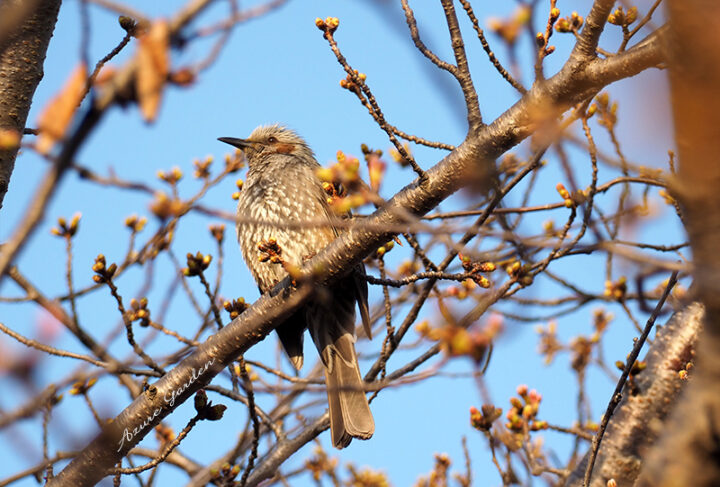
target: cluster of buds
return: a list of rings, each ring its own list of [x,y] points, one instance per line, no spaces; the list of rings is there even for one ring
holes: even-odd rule
[[[674,206],[677,204],[677,200],[665,189],[660,189],[662,190],[659,190],[658,194],[664,201],[667,205]]]
[[[360,95],[360,87],[364,84],[367,77],[365,73],[361,73],[357,70],[354,70],[354,75],[348,74],[345,79],[340,80],[339,85],[340,83],[341,88],[346,89]]]
[[[347,194],[344,186],[340,183],[333,183],[325,181],[322,184],[323,189],[328,196],[327,201],[329,204],[336,199],[340,198],[344,198]]]
[[[373,470],[367,467],[364,467],[359,470],[352,464],[347,464],[347,466],[349,477],[346,485],[361,487],[363,486],[384,487],[389,487],[390,483],[385,472]]]
[[[207,395],[204,389],[200,389],[194,396],[194,406],[197,413],[198,419],[203,420],[216,421],[222,418],[227,407],[221,404],[213,405],[211,401],[208,400]]]
[[[545,235],[550,238],[555,237],[562,237],[562,230],[556,227],[554,219],[549,219],[542,222],[542,227]]]
[[[242,190],[244,183],[242,179],[237,179],[236,182],[236,186],[238,190],[235,192],[233,192],[231,196],[233,200],[238,200],[240,196],[240,193]]]
[[[537,32],[535,40],[539,50],[539,54],[541,58],[549,55],[553,53],[555,49],[555,46],[549,45],[549,39],[552,34],[552,28],[560,16],[560,10],[553,6],[550,11],[548,22],[548,27],[545,33],[541,32]]]
[[[556,189],[560,196],[563,198],[565,206],[568,208],[574,207],[574,203],[569,192],[561,182],[556,185]]]
[[[231,321],[240,315],[244,311],[249,308],[249,304],[245,302],[244,298],[240,297],[231,301],[225,300],[223,303],[223,308],[229,313]]]
[[[468,256],[459,253],[459,258],[461,262],[463,269],[470,275],[472,280],[481,287],[486,289],[491,286],[491,282],[484,276],[480,273],[491,273],[495,271],[497,267],[493,262],[478,262],[474,261]]]
[[[538,352],[545,357],[544,363],[547,365],[551,364],[556,353],[564,349],[563,345],[558,338],[557,333],[557,321],[550,321],[545,329],[541,326],[537,326],[536,331],[540,337],[538,348]]]
[[[319,17],[315,19],[315,23],[316,27],[326,33],[333,34],[337,29],[339,25],[339,19],[335,17],[328,17],[324,20]]]
[[[434,455],[435,463],[427,481],[427,485],[435,486],[436,485],[447,485],[449,471],[452,461],[447,453],[436,453]]]
[[[614,318],[613,314],[607,312],[603,308],[598,308],[593,311],[593,327],[595,330],[594,339],[596,336],[599,340],[599,336],[602,334],[609,324]]]
[[[508,19],[490,19],[488,22],[489,29],[499,36],[500,38],[510,46],[514,45],[520,33],[524,27],[531,19],[531,7],[524,5],[517,9],[515,13]]]
[[[155,200],[151,203],[149,208],[151,212],[159,218],[164,220],[173,217],[178,217],[187,212],[187,205],[179,199],[174,198],[170,199],[166,193],[161,191],[156,193]]]
[[[367,204],[367,197],[360,193],[354,193],[345,197],[337,199],[333,199],[331,203],[328,198],[328,200],[334,212],[339,215],[345,215],[352,210]]]
[[[230,173],[236,172],[244,167],[245,163],[245,156],[244,152],[239,149],[235,149],[232,154],[226,154],[224,158],[225,168],[225,172]]]
[[[623,8],[620,4],[608,17],[608,23],[626,28],[637,20],[638,10],[635,6],[629,8],[627,12],[623,12]]]
[[[136,215],[131,215],[126,218],[124,222],[125,226],[130,229],[132,233],[137,233],[141,232],[144,228],[147,222],[147,218],[143,217],[139,217]]]
[[[217,485],[234,485],[234,479],[241,473],[241,466],[237,464],[232,465],[228,462],[224,462],[219,469],[216,467],[211,467],[210,471],[211,477]]]
[[[618,301],[623,301],[626,295],[627,291],[627,280],[625,276],[621,276],[617,281],[613,282],[609,280],[605,282],[604,296],[610,299]]]
[[[88,380],[83,380],[75,382],[72,386],[68,391],[70,395],[85,395],[93,385],[98,381],[95,377]]]
[[[491,404],[486,404],[481,406],[480,410],[474,407],[470,407],[470,418],[471,426],[476,429],[483,432],[487,432],[491,429],[493,422],[499,418],[502,414],[502,408],[497,408]]]
[[[225,226],[224,224],[216,224],[214,225],[210,225],[209,228],[211,235],[219,244],[223,242],[224,238]]]
[[[452,298],[459,300],[463,300],[470,296],[472,291],[475,290],[478,285],[473,280],[468,278],[462,281],[459,286],[453,285],[448,287],[444,290],[443,295]]]
[[[187,253],[186,257],[187,267],[182,269],[183,275],[188,277],[197,276],[207,269],[212,261],[212,255],[204,255],[199,251],[194,255],[191,253]]]
[[[337,151],[336,158],[338,162],[327,168],[321,168],[317,169],[316,174],[321,181],[333,183],[341,183],[345,188],[352,189],[357,188],[360,182],[359,169],[359,160],[352,156],[347,155],[341,151]]]
[[[157,177],[161,180],[171,185],[174,185],[182,179],[183,174],[179,167],[175,166],[169,171],[165,171],[159,170],[157,173]]]
[[[486,326],[481,329],[476,328],[469,330],[451,323],[433,329],[426,320],[416,325],[416,331],[422,336],[431,340],[439,342],[441,347],[449,357],[468,356],[478,365],[485,360],[488,348],[492,341],[502,330],[502,322],[497,319],[491,319]]]
[[[617,122],[617,113],[618,105],[616,101],[610,102],[608,93],[604,92],[595,97],[595,101],[590,106],[587,113],[588,117],[591,117],[597,113],[599,118],[598,123],[609,130],[613,129]]]
[[[647,365],[646,361],[641,361],[635,360],[631,367],[629,372],[629,376],[632,377],[637,375],[646,369]],[[617,360],[615,363],[616,368],[622,372],[625,368],[625,362]]]
[[[263,240],[257,243],[257,248],[260,253],[258,260],[261,262],[269,261],[274,264],[283,264],[282,253],[282,249],[274,237],[267,240]]]
[[[139,321],[139,325],[142,327],[146,327],[151,324],[150,317],[150,311],[147,307],[149,302],[145,296],[139,300],[133,298],[130,302],[130,309],[126,311],[126,316],[128,320],[132,322]]]
[[[259,380],[259,377],[250,364],[244,363],[244,367],[249,381],[255,381]],[[237,376],[243,376],[242,370],[240,364],[234,364],[234,371]]]
[[[369,178],[370,186],[373,192],[377,193],[379,191],[380,185],[383,179],[387,165],[381,158],[383,152],[380,150],[371,150],[366,144],[362,144],[361,149],[368,167]]]
[[[519,260],[514,260],[505,267],[506,272],[510,277],[515,279],[524,286],[529,286],[533,281],[533,276],[531,275],[532,267],[529,263],[522,264]]]
[[[565,207],[570,208],[574,208],[584,203],[587,199],[589,194],[589,190],[582,190],[580,189],[571,194],[561,182],[556,185],[556,189],[559,195],[563,198]]]
[[[543,430],[548,428],[548,423],[543,420],[538,420],[537,415],[542,397],[535,389],[528,391],[528,386],[524,385],[519,385],[516,391],[520,397],[513,397],[510,399],[511,409],[507,412],[506,417],[508,421],[505,425],[508,429],[516,433],[524,433],[527,431],[534,431]]]
[[[69,224],[64,217],[59,217],[57,221],[58,223],[58,227],[53,227],[50,232],[54,235],[67,238],[72,238],[77,232],[81,216],[80,212],[73,215],[73,216]]]
[[[580,372],[586,368],[590,361],[593,347],[597,340],[580,335],[571,340],[569,347],[572,352],[571,361],[571,366],[575,371]]]
[[[320,168],[315,172],[319,179],[324,183],[323,186],[328,194],[327,202],[337,214],[343,215],[355,208],[362,206],[367,203],[367,197],[360,192],[354,192],[362,189],[361,179],[359,173],[359,159],[347,155],[341,151],[337,151],[337,162],[328,168]],[[354,193],[345,196],[346,191]]]
[[[212,156],[208,156],[202,160],[196,159],[192,162],[194,169],[193,174],[194,178],[199,179],[208,179],[210,176],[210,167],[213,161],[214,160]]]
[[[21,136],[20,132],[14,129],[0,129],[0,150],[12,150],[17,148],[20,146]]]
[[[169,426],[163,422],[155,426],[155,435],[157,439],[161,445],[166,445],[174,440],[176,437],[174,430]]]
[[[635,360],[630,369],[626,386],[627,389],[631,395],[637,395],[640,391],[636,380],[636,376],[646,369],[647,365],[646,361],[641,361]],[[617,369],[622,371],[625,370],[625,362],[621,361],[616,361],[615,365]]]
[[[584,18],[576,12],[572,12],[572,14],[568,17],[558,19],[555,25],[555,30],[560,33],[566,33],[573,32],[577,33],[582,26],[584,22]]]
[[[685,380],[689,379],[689,375],[692,370],[694,367],[694,362],[690,361],[686,363],[680,371],[678,371],[678,376],[681,380]]]
[[[375,254],[377,258],[381,258],[388,252],[394,248],[394,244],[395,242],[391,240],[386,243],[378,248],[375,253]]]
[[[337,458],[329,457],[322,447],[318,445],[314,451],[314,455],[305,461],[304,467],[312,476],[315,481],[319,482],[323,474],[327,474],[335,476],[335,469],[337,468],[338,462]]]
[[[403,277],[411,276],[419,271],[421,267],[419,262],[413,260],[413,261],[409,260],[405,260],[398,266],[397,271],[398,274]]]
[[[96,273],[93,277],[94,282],[99,283],[103,283],[111,281],[112,278],[117,270],[117,266],[114,262],[109,266],[106,265],[106,260],[104,254],[99,254],[96,258],[92,270]]]

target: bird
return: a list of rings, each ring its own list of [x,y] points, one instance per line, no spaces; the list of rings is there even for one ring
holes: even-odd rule
[[[332,223],[340,220],[328,203],[328,195],[316,173],[320,166],[306,141],[294,131],[280,124],[257,126],[246,139],[223,137],[217,139],[244,151],[248,165],[248,172],[238,200],[237,237],[242,254],[262,294],[267,293],[288,275],[287,267],[298,268],[337,237],[341,231]],[[332,443],[338,450],[348,446],[353,438],[368,439],[374,434],[374,421],[364,389],[355,348],[355,308],[357,303],[366,335],[371,338],[368,304],[368,291],[364,266],[360,264],[331,286],[320,286],[307,302],[276,329],[280,341],[292,365],[299,371],[303,364],[303,334],[307,328],[324,365]],[[268,258],[269,247],[275,258]],[[317,225],[318,220],[326,224]]]

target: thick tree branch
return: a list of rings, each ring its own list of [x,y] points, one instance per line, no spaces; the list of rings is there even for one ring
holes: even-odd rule
[[[15,131],[19,139],[22,135],[35,90],[43,75],[43,66],[48,45],[53,32],[60,6],[60,0],[50,0],[41,2],[39,6],[35,2],[16,0],[1,0],[0,5],[0,88],[0,131]],[[19,145],[13,147],[0,149],[0,209],[8,187]],[[13,19],[21,21],[19,26],[7,24]]]
[[[720,85],[720,48],[717,42],[717,34],[720,27],[720,4],[712,0],[675,1],[667,3],[670,28],[669,57],[671,96],[680,167],[674,191],[681,204],[693,255],[693,285],[697,298],[705,307],[704,329],[697,352],[694,374],[685,394],[678,403],[669,421],[664,427],[664,435],[648,457],[637,485],[646,486],[691,485],[698,487],[720,486],[720,356],[720,254],[717,250],[720,239],[720,171],[720,126],[717,121],[720,104],[718,89]]]

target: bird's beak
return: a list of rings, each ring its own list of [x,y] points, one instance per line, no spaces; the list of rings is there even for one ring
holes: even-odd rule
[[[254,142],[250,141],[251,140],[229,137],[221,137],[216,140],[226,143],[235,147],[239,149],[243,150],[247,148],[253,148]]]

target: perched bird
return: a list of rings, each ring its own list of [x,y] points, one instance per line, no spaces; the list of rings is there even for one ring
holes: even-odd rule
[[[262,293],[267,292],[288,275],[284,265],[299,267],[338,236],[338,231],[332,223],[339,220],[327,203],[328,196],[316,174],[319,165],[307,143],[293,131],[280,125],[257,127],[247,139],[223,137],[218,139],[244,151],[248,162],[248,173],[238,201],[237,235],[243,256]],[[293,366],[299,370],[303,363],[303,334],[307,327],[324,365],[333,446],[340,448],[347,446],[352,438],[369,439],[374,431],[374,422],[365,393],[355,350],[355,304],[359,306],[362,321],[369,338],[370,329],[364,266],[359,265],[353,272],[331,286],[319,289],[304,306],[277,328],[279,338]],[[274,256],[271,260],[267,254],[268,244]],[[327,223],[318,226],[318,221]]]

